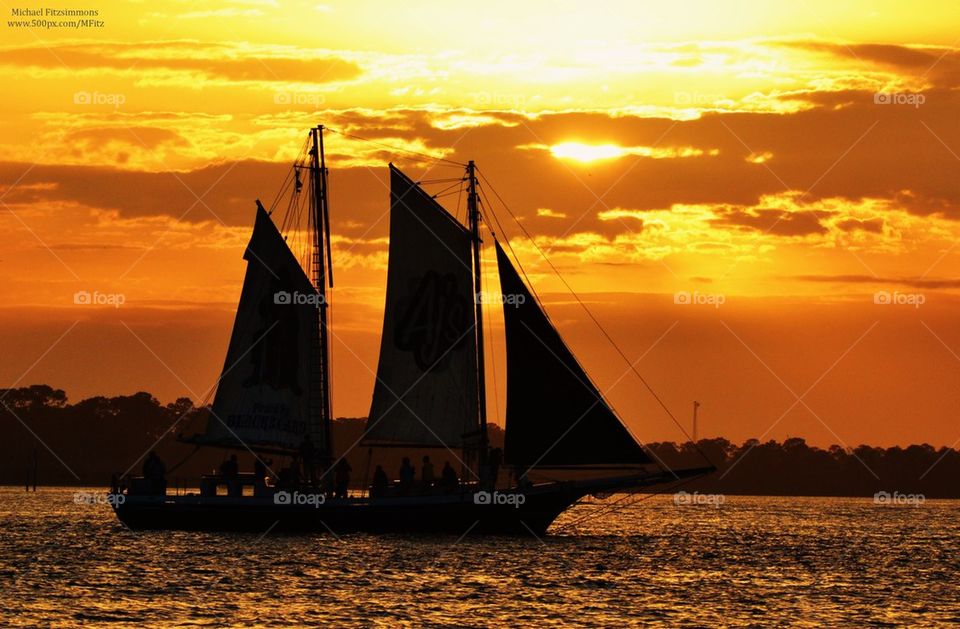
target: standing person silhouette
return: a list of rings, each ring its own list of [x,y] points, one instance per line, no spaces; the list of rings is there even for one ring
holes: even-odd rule
[[[415,479],[415,469],[412,465],[408,457],[403,457],[399,472],[400,486],[401,493],[406,494],[411,490]]]

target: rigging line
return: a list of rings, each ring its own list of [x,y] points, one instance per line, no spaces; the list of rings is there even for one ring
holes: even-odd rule
[[[460,185],[457,202],[457,203],[454,215],[455,217],[459,218],[459,214],[464,186]]]
[[[434,200],[451,196],[457,193],[457,191],[452,190],[447,192],[434,195],[430,198],[433,198]]]
[[[453,188],[462,188],[462,180],[458,179],[455,183],[442,189],[441,191],[435,194],[430,197],[435,199],[442,196],[448,195],[453,193]]]
[[[441,157],[420,152],[373,140],[328,127],[324,127],[325,130],[347,137],[358,140],[363,141],[395,151],[404,152],[426,158],[432,161],[442,162],[460,167],[466,167],[466,164]]]
[[[518,257],[509,240],[506,236],[506,232],[493,208],[492,204],[487,203],[483,206],[488,208],[500,233],[504,236],[504,240],[520,271],[528,287],[546,316],[546,310],[542,301],[535,287],[526,273],[525,268],[521,265]],[[491,186],[492,190],[505,208],[507,207],[503,201]],[[481,197],[486,198],[483,186],[479,186]],[[479,176],[485,180],[482,171]],[[511,214],[515,221],[518,220]]]
[[[291,177],[295,177],[295,172],[298,167],[302,165],[306,155],[310,137],[309,133],[301,148],[291,168],[288,172],[281,186],[281,188],[274,200],[269,207],[271,211],[285,192],[286,188]]]
[[[657,402],[662,409],[668,416],[709,465],[714,465],[710,459],[694,441],[690,435],[647,381],[639,372],[634,365],[616,343],[610,335],[564,278],[510,209],[496,190],[480,171],[480,175],[496,197],[514,220],[521,230],[554,273],[560,280],[619,355],[627,364],[631,370]],[[526,279],[526,275],[521,265],[521,271]]]
[[[166,474],[171,474],[183,465],[189,460],[200,450],[201,446],[195,445],[194,449],[188,453],[185,457],[168,469],[166,470]]]
[[[464,177],[453,177],[449,178],[427,179],[416,181],[417,185],[429,184],[445,183],[456,182],[462,182],[466,180]]]
[[[290,224],[292,212],[296,211],[301,195],[294,189],[290,194],[282,224],[280,228],[281,233],[285,231],[288,227],[295,228],[299,226],[299,213],[296,217],[292,225]],[[282,195],[286,195],[288,190],[290,190],[298,175],[298,169],[302,167],[302,162],[304,158],[298,158],[298,161],[293,164],[286,178],[277,198],[271,206],[271,212],[279,199]]]
[[[301,266],[309,273],[310,253],[308,243],[309,234],[303,226],[302,219],[303,210],[305,206],[303,202],[303,195],[293,194],[291,197],[291,203],[295,217],[293,223],[294,236],[297,249],[302,261]]]
[[[624,496],[607,505],[604,505],[582,516],[571,522],[560,525],[557,529],[559,531],[566,530],[581,523],[595,518],[604,515],[617,507],[623,501],[636,496],[634,493],[625,493]],[[646,494],[642,494],[640,498],[621,507],[625,509],[635,506],[664,493],[668,491],[682,487],[696,480],[700,480],[700,477],[693,477],[672,482],[666,485],[662,488]],[[578,500],[576,504],[584,504]]]
[[[278,192],[274,199],[269,206],[271,213],[283,196],[295,176],[296,165],[294,163],[288,170]]]
[[[295,170],[291,168],[280,189],[276,197],[269,207],[268,213],[272,215],[281,198],[286,195],[292,181],[289,175]],[[282,222],[278,227],[281,233],[285,230],[289,220],[290,204],[288,200],[286,211],[284,213]]]
[[[280,228],[281,233],[283,233],[290,227],[295,229],[298,224],[299,217],[296,215],[297,195],[295,194],[291,194],[287,202],[287,206],[282,224]],[[288,186],[286,186],[282,192],[285,193]]]

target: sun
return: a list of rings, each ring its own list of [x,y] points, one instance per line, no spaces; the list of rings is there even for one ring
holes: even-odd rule
[[[626,152],[622,147],[612,144],[592,145],[579,142],[566,142],[554,145],[550,148],[551,154],[555,157],[562,159],[569,159],[585,163],[600,160],[622,157]]]

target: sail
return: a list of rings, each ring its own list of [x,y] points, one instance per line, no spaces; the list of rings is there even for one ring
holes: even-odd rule
[[[524,466],[612,465],[640,465],[650,463],[649,457],[606,403],[527,288],[500,245],[496,242],[496,248],[504,307],[507,367],[507,391],[504,457],[508,463]]]
[[[391,165],[391,209],[388,271],[384,318],[377,377],[364,441],[396,444],[461,446],[477,435],[479,427],[479,404],[477,390],[477,356],[471,260],[471,237],[468,231],[417,185]]]
[[[293,449],[298,447],[309,430],[317,445],[316,437],[322,431],[312,430],[309,399],[312,375],[317,373],[311,362],[317,360],[318,295],[268,214],[259,206],[252,236],[244,255],[247,268],[224,367],[213,404],[206,431],[197,441],[201,443],[236,447]]]

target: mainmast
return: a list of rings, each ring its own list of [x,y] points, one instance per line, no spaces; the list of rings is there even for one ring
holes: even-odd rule
[[[468,211],[469,227],[472,237],[474,281],[474,297],[476,312],[477,379],[477,387],[479,403],[480,445],[480,466],[485,465],[487,459],[488,441],[486,409],[485,374],[485,363],[483,329],[482,271],[480,267],[482,242],[479,231],[480,218],[475,167],[474,161],[470,160],[467,165],[468,187]]]
[[[313,210],[314,236],[312,259],[313,283],[319,295],[318,321],[319,345],[318,365],[320,370],[319,391],[311,399],[319,413],[319,425],[322,432],[322,454],[328,462],[332,457],[331,429],[332,413],[330,378],[330,357],[329,352],[327,300],[326,289],[333,286],[328,203],[327,170],[325,163],[323,144],[323,125],[311,129],[312,142],[311,155],[311,174],[314,206]]]

